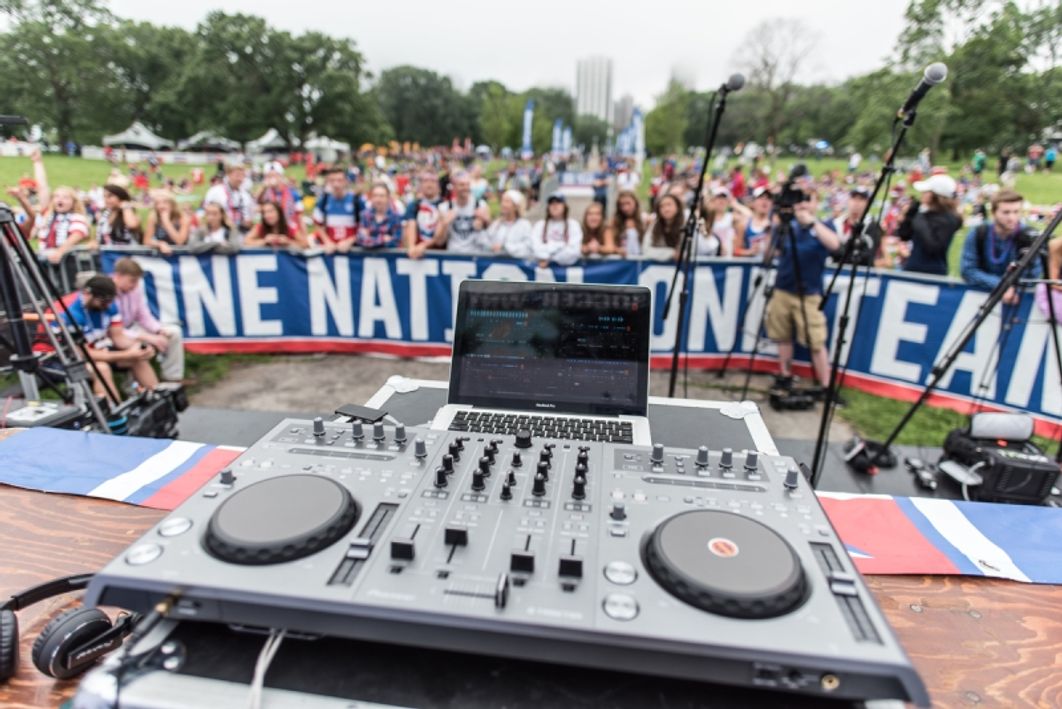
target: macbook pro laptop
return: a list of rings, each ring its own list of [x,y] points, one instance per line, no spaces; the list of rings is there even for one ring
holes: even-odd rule
[[[652,325],[651,290],[639,286],[470,280],[460,283],[449,382],[448,402],[433,419],[432,429],[513,435],[524,428],[536,437],[604,441],[652,445],[647,414],[649,375],[649,348]]]

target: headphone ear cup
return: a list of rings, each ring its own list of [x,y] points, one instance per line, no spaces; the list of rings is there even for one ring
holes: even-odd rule
[[[50,621],[35,640],[31,654],[34,665],[44,674],[59,679],[67,679],[81,673],[89,666],[69,668],[67,662],[72,651],[111,628],[112,624],[108,616],[97,608],[76,608],[64,612]]]
[[[16,614],[10,610],[1,610],[0,615],[0,683],[4,682],[17,672],[19,661],[19,641],[18,622]]]

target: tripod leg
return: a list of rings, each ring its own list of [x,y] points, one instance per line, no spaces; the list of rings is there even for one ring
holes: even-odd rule
[[[1055,357],[1055,364],[1058,370],[1060,382],[1062,380],[1062,346],[1059,333],[1060,324],[1054,303],[1054,294],[1051,289],[1050,285],[1045,285],[1047,306],[1048,326],[1051,332]],[[1060,427],[1058,445],[1055,458],[1057,462],[1062,463],[1062,427]],[[1050,275],[1048,255],[1040,253],[1043,272],[1045,276]]]

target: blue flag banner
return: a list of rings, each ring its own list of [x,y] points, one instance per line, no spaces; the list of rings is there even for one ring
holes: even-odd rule
[[[533,156],[532,137],[532,128],[534,105],[534,101],[529,98],[525,105],[523,116],[521,151],[521,155],[525,160]]]
[[[654,330],[651,345],[655,366],[668,366],[675,335],[677,307],[663,320],[660,311],[674,273],[674,264],[643,260],[599,259],[563,268],[489,256],[432,255],[414,261],[401,252],[379,251],[327,256],[251,249],[234,254],[135,255],[143,270],[150,305],[164,322],[181,323],[190,350],[201,352],[364,352],[411,356],[449,356],[457,288],[465,278],[645,285],[654,291]],[[846,384],[892,398],[913,399],[928,379],[933,365],[950,349],[988,295],[946,278],[878,271],[859,277],[853,292],[853,317],[849,323]],[[1053,345],[1046,317],[1026,295],[1008,328],[996,310],[983,324],[942,381],[930,403],[969,412],[978,393],[986,410],[1024,410],[1039,418],[1040,430],[1049,433],[1062,423],[1062,383],[1053,361]],[[744,367],[754,346],[763,302],[762,290],[754,287],[759,262],[741,259],[699,261],[693,273],[688,322],[682,337],[692,367],[715,368],[734,347],[733,367]],[[763,339],[756,363],[760,370],[774,369],[774,346]],[[833,345],[836,340],[837,296],[825,308]],[[115,260],[129,252],[103,249],[104,271],[111,272]],[[754,291],[745,328],[738,332],[746,302]],[[847,272],[838,280],[838,295],[847,288]]]

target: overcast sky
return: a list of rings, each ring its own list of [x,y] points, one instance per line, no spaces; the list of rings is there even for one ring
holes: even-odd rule
[[[420,66],[451,76],[461,89],[480,79],[497,79],[516,92],[534,86],[562,86],[574,91],[576,59],[593,54],[609,55],[614,61],[614,97],[630,92],[638,104],[649,108],[675,68],[693,79],[698,89],[714,88],[732,72],[745,34],[761,20],[792,17],[799,10],[804,23],[817,31],[819,40],[804,80],[838,80],[879,67],[893,47],[902,25],[907,0],[881,0],[872,3],[836,0],[733,2],[681,0],[666,2],[619,0],[534,0],[525,3],[466,0],[446,2],[415,0],[300,2],[265,0],[189,0],[162,4],[133,0],[111,0],[110,7],[120,17],[192,28],[212,9],[261,15],[274,26],[296,33],[310,29],[353,38],[374,72],[401,64]]]

